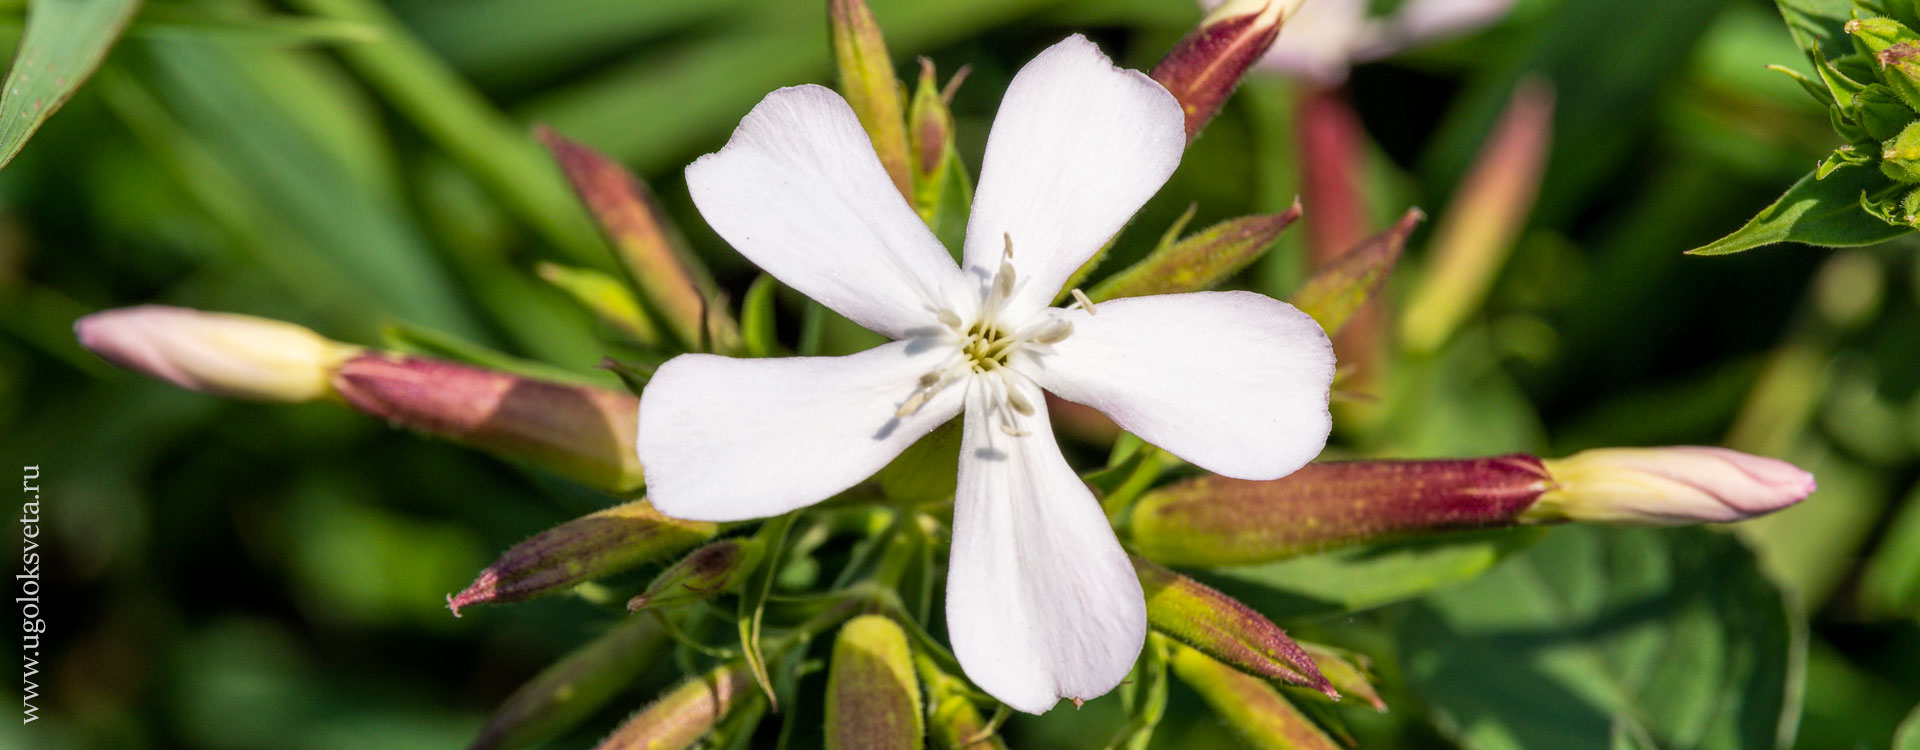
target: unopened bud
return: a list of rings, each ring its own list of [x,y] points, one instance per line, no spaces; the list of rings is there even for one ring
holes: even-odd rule
[[[329,381],[335,368],[361,350],[357,347],[331,341],[308,329],[288,323],[243,315],[209,312],[168,306],[149,305],[103,311],[82,317],[73,326],[80,345],[121,367],[188,389],[219,396],[259,401],[302,402],[324,398],[332,392]]]
[[[643,476],[634,448],[637,432],[638,399],[628,393],[542,380],[434,359],[365,352],[341,365],[333,375],[333,387],[352,407],[393,424],[478,448],[511,460],[522,461],[604,490],[629,491],[642,486]]]
[[[941,671],[930,656],[916,653],[914,663],[925,686],[927,705],[927,733],[931,746],[937,750],[1009,750],[1004,741],[990,731],[988,722],[968,695],[970,690],[964,680]]]
[[[757,698],[758,694],[744,662],[735,662],[716,669],[703,676],[690,678],[643,710],[633,715],[597,746],[595,750],[681,750],[692,746],[744,700]]]
[[[1148,621],[1151,627],[1242,671],[1290,684],[1312,688],[1338,700],[1339,694],[1315,665],[1314,659],[1270,620],[1239,601],[1190,578],[1136,556],[1131,557],[1147,600]]]
[[[1279,480],[1253,481],[1206,475],[1150,491],[1136,503],[1129,523],[1134,547],[1146,557],[1164,564],[1203,567],[1259,563],[1365,541],[1379,541],[1438,531],[1512,525],[1552,483],[1538,458],[1517,454],[1502,457],[1415,461],[1362,461],[1313,463]]]
[[[1310,657],[1315,665],[1334,688],[1343,694],[1355,696],[1365,701],[1377,711],[1384,712],[1386,707],[1373,683],[1369,661],[1364,655],[1316,643],[1300,642],[1300,646]]]
[[[740,343],[737,323],[720,307],[720,290],[686,247],[644,183],[616,162],[586,146],[568,140],[552,131],[541,127],[534,133],[548,148],[575,191],[614,246],[619,258],[658,318],[685,346],[723,353],[734,351]]]
[[[920,216],[943,242],[955,246],[962,240],[972,190],[968,174],[955,146],[955,123],[949,105],[954,92],[967,75],[969,69],[962,67],[943,87],[938,85],[933,62],[921,57],[921,73],[909,107],[907,123],[912,165],[913,203]]]
[[[1297,201],[1292,207],[1282,213],[1255,215],[1229,220],[1175,242],[1169,238],[1145,258],[1095,286],[1088,296],[1095,302],[1116,298],[1190,292],[1213,288],[1244,268],[1266,252],[1281,233],[1301,215],[1301,207]]]
[[[905,125],[905,105],[902,100],[901,87],[886,47],[883,34],[865,0],[829,0],[830,36],[842,91],[870,138],[883,166],[904,197],[913,201],[908,138]]]
[[[1915,114],[1887,85],[1873,83],[1855,95],[1847,110],[1852,121],[1865,131],[1866,136],[1876,141],[1885,141],[1893,138],[1915,120]]]
[[[886,750],[921,747],[924,735],[920,686],[914,674],[913,657],[904,631],[890,619],[879,615],[863,615],[842,625],[834,645],[826,698],[825,746],[830,750]]]
[[[695,550],[659,574],[642,593],[629,601],[627,607],[630,612],[650,607],[655,608],[676,606],[696,602],[738,588],[761,557],[765,542],[755,537],[722,539]]]
[[[535,745],[571,729],[630,686],[657,659],[669,639],[656,618],[629,618],[599,637],[551,664],[509,696],[494,712],[470,750],[502,750]]]
[[[1298,309],[1309,314],[1331,335],[1337,331],[1376,294],[1397,262],[1407,239],[1415,227],[1426,216],[1417,207],[1408,210],[1394,226],[1370,237],[1321,266],[1303,287],[1296,291],[1290,300]]]
[[[593,513],[541,532],[506,551],[465,590],[448,598],[448,605],[457,617],[461,607],[518,601],[567,590],[579,583],[618,572],[688,549],[718,533],[715,523],[678,520],[662,515],[643,499]]]
[[[1786,462],[1716,447],[1681,446],[1677,447],[1595,449],[1544,463],[1555,484],[1525,516],[1528,521],[1564,520],[1660,525],[1739,521],[1779,510],[1803,500],[1817,488],[1814,475]]]
[[[1190,143],[1217,112],[1251,65],[1261,59],[1273,44],[1286,20],[1293,17],[1304,0],[1229,0],[1210,13],[1197,28],[1181,40],[1152,70],[1151,77],[1168,89],[1181,105],[1186,117],[1186,132]]]
[[[1884,143],[1881,158],[1880,169],[1886,176],[1897,181],[1911,183],[1920,182],[1920,122],[1915,122],[1906,126],[1898,135]]]
[[[1330,738],[1265,680],[1241,672],[1189,647],[1172,644],[1170,664],[1175,675],[1194,689],[1220,719],[1243,737],[1250,746],[1264,750],[1338,750],[1343,747]]]
[[[633,342],[649,346],[658,346],[662,341],[661,333],[645,312],[626,284],[611,275],[593,269],[573,267],[542,261],[536,267],[536,273],[545,281],[554,286],[607,326]]]

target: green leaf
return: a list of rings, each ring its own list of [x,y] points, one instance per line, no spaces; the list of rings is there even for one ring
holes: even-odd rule
[[[1470,580],[1492,569],[1504,557],[1526,546],[1537,535],[1534,529],[1456,535],[1438,540],[1363,546],[1258,565],[1220,568],[1194,574],[1197,579],[1243,602],[1272,619],[1337,614],[1372,608]]]
[[[1893,750],[1920,750],[1920,705],[1917,705],[1902,723],[1896,735],[1893,745]]]
[[[1911,231],[1908,227],[1893,226],[1870,215],[1861,207],[1863,194],[1882,200],[1900,187],[1874,169],[1840,170],[1819,181],[1811,174],[1802,177],[1777,201],[1764,209],[1743,227],[1713,243],[1688,251],[1692,255],[1719,255],[1739,252],[1770,244],[1789,241],[1827,247],[1845,247],[1871,245],[1897,238]]]
[[[1817,50],[1831,59],[1853,52],[1843,26],[1853,15],[1853,3],[1849,0],[1775,0],[1796,44],[1812,58]]]
[[[1621,747],[1758,749],[1783,747],[1791,740],[1797,721],[1806,628],[1781,594],[1759,571],[1754,556],[1730,535],[1701,529],[1647,530],[1567,526],[1552,531],[1541,543],[1470,585],[1433,595],[1411,609],[1400,631],[1408,683],[1430,703],[1444,731],[1469,750],[1548,747],[1563,750],[1610,750]]]
[[[139,7],[139,0],[38,0],[29,7],[26,29],[0,97],[0,168],[11,162],[36,130],[90,77]]]
[[[1885,616],[1920,617],[1920,488],[1916,488],[1887,525],[1887,529],[1866,566],[1860,584],[1861,606],[1868,611]]]

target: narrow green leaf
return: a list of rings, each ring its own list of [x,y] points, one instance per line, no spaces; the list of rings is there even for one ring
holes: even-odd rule
[[[1916,705],[1914,709],[1901,724],[1897,732],[1893,745],[1893,750],[1920,750],[1920,705]]]
[[[1118,689],[1128,720],[1117,735],[1105,745],[1106,750],[1146,750],[1164,714],[1168,698],[1168,643],[1166,637],[1151,632],[1130,677]]]
[[[81,84],[93,73],[139,7],[139,0],[38,0],[30,5],[25,32],[0,96],[0,169],[12,161],[35,131],[72,96]]]
[[[1294,305],[1314,318],[1331,335],[1339,330],[1383,285],[1400,256],[1408,236],[1425,215],[1417,208],[1411,208],[1394,226],[1363,241],[1322,268],[1290,299]]]
[[[1194,574],[1196,578],[1274,619],[1343,613],[1368,609],[1476,578],[1536,538],[1537,529],[1474,533],[1436,540],[1363,546],[1258,565],[1219,568]]]
[[[387,325],[382,332],[382,339],[388,347],[401,352],[468,363],[515,374],[576,384],[604,385],[609,381],[541,362],[515,357],[472,342],[457,336],[427,327],[397,322]]]
[[[128,28],[127,35],[145,38],[188,39],[288,46],[377,42],[381,37],[378,30],[364,24],[304,16],[237,11],[233,8],[220,8],[197,5],[149,5],[139,12]]]
[[[1853,14],[1853,2],[1849,0],[1776,0],[1777,5],[1797,45],[1811,57],[1818,51],[1834,58],[1852,51],[1843,27]]]
[[[1847,247],[1877,244],[1910,233],[1910,228],[1891,225],[1866,213],[1861,204],[1863,195],[1882,200],[1891,196],[1901,187],[1875,170],[1851,169],[1834,172],[1824,180],[1816,180],[1812,174],[1804,176],[1781,197],[1738,230],[1710,244],[1688,251],[1689,255],[1723,255],[1781,242],[1796,242],[1825,247]]]
[[[786,539],[797,518],[797,513],[768,521],[755,536],[765,546],[766,556],[744,584],[739,602],[737,625],[748,667],[753,677],[765,693],[774,711],[779,709],[778,699],[767,668],[767,661],[761,646],[761,634],[767,601],[772,591],[772,583],[784,556]]]

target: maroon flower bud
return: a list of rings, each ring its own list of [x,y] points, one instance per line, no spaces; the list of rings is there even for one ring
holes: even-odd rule
[[[668,607],[700,601],[726,591],[737,589],[760,559],[765,544],[758,537],[722,539],[695,550],[659,574],[643,593],[631,599],[626,606],[631,613],[649,607]]]
[[[1274,43],[1284,22],[1293,16],[1304,0],[1235,0],[1224,4],[1207,16],[1196,29],[1180,41],[1152,70],[1151,76],[1175,96],[1185,112],[1187,137],[1190,142],[1216,113],[1250,66],[1259,60]]]
[[[1232,597],[1137,556],[1131,557],[1147,600],[1148,620],[1152,627],[1227,664],[1251,674],[1318,690],[1337,700],[1340,695],[1318,669],[1313,658],[1270,620]]]
[[[518,601],[563,591],[579,583],[621,571],[687,549],[718,533],[716,523],[677,520],[662,515],[643,499],[600,511],[546,530],[509,549],[494,563],[485,569],[467,589],[448,598],[448,606],[458,617],[460,608],[476,604],[491,604]]]
[[[507,459],[526,462],[605,490],[628,491],[639,488],[644,480],[635,452],[638,400],[627,393],[542,380],[440,360],[367,352],[341,365],[333,378],[334,389],[354,408],[394,424],[485,450]]]

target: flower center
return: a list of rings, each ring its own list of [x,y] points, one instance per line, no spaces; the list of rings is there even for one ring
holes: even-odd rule
[[[1006,302],[1012,295],[1016,281],[1010,238],[1005,259],[986,287],[976,315],[968,321],[953,309],[940,309],[936,315],[941,326],[925,335],[936,345],[950,347],[954,354],[920,378],[918,386],[900,406],[895,416],[904,418],[917,412],[927,401],[950,385],[963,380],[968,388],[981,388],[990,404],[988,418],[993,419],[1001,431],[1014,436],[1029,434],[1018,426],[1016,418],[1034,416],[1035,406],[1023,393],[1025,375],[1013,363],[1014,355],[1027,350],[1043,350],[1067,338],[1073,331],[1072,324],[1045,312],[1027,320],[1008,320],[1005,314]]]

